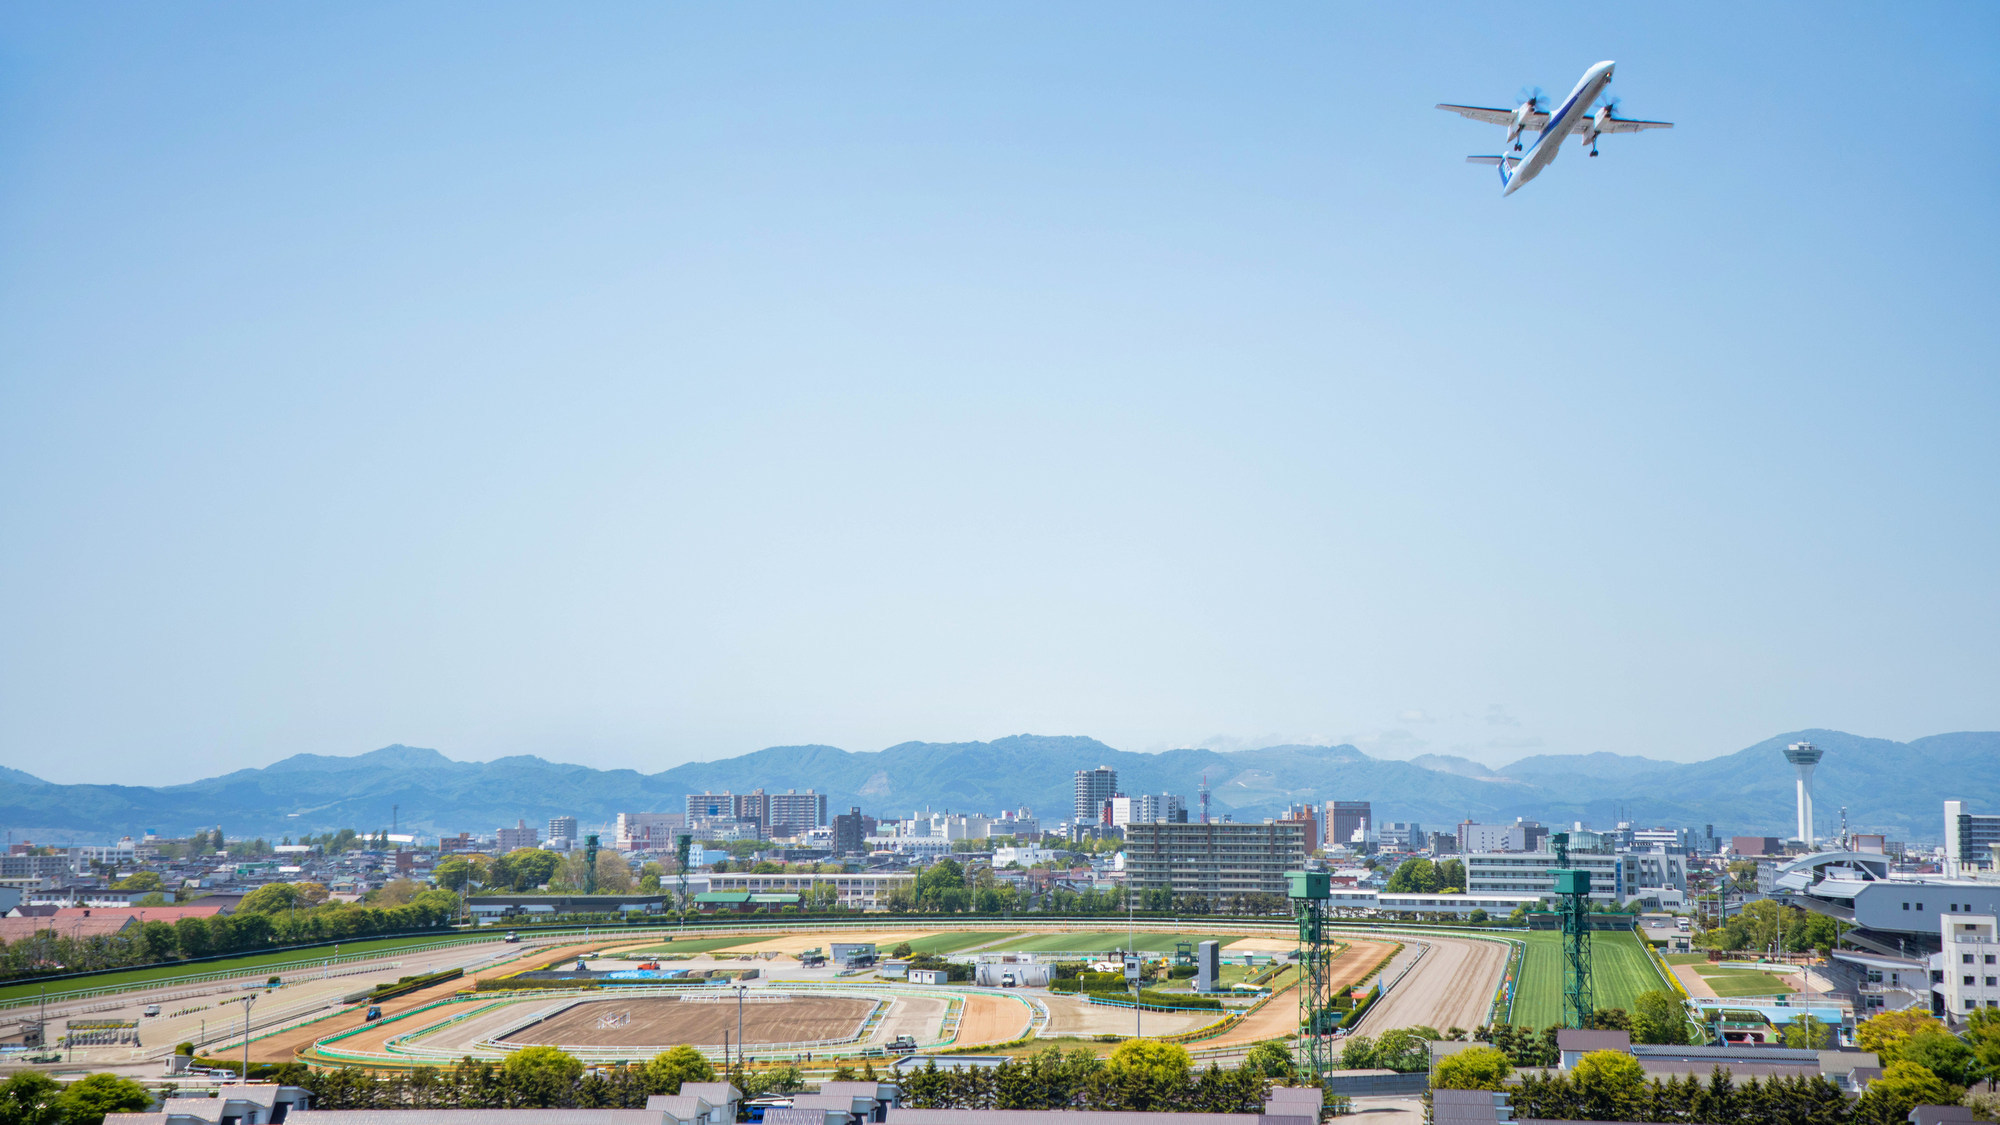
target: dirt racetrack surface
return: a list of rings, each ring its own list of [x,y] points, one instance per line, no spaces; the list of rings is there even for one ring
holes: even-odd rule
[[[489,967],[468,978],[454,979],[381,1004],[385,1018],[406,1012],[471,988],[474,981],[498,978],[522,970],[525,966],[545,964],[606,948],[603,942],[566,946],[525,948],[520,958]],[[251,1060],[259,1062],[293,1062],[296,1055],[321,1039],[364,1024],[365,1005],[357,1006],[333,1017],[259,1039],[251,1044]],[[378,1034],[360,1035],[344,1041],[344,1045],[358,1050],[381,1051],[383,1039],[410,1032],[415,1025],[398,1022],[383,1025]]]
[[[1364,1016],[1359,1031],[1373,1036],[1390,1029],[1418,1025],[1431,1026],[1442,1032],[1454,1027],[1470,1029],[1486,1024],[1491,1003],[1503,975],[1510,947],[1498,941],[1424,937],[1430,948],[1414,968]]]
[[[678,998],[641,997],[580,1002],[551,1017],[501,1037],[502,1042],[524,1045],[655,1046],[676,1044],[721,1045],[726,1037],[752,1046],[849,1038],[857,1034],[876,1001],[854,997],[792,995],[781,997],[754,997],[740,1008],[741,1036],[738,1040],[739,1005],[732,1000],[709,1001]],[[622,1015],[627,1021],[618,1026],[600,1026]]]
[[[1214,1038],[1201,1041],[1199,1046],[1206,1048],[1238,1046],[1294,1034],[1300,1025],[1298,996],[1293,986],[1281,990],[1255,1012]],[[1341,938],[1349,944],[1334,960],[1330,968],[1330,982],[1335,992],[1352,986],[1395,950],[1394,941]]]
[[[1025,1003],[1010,997],[975,993],[967,995],[956,1039],[957,1045],[966,1046],[1009,1041],[1025,1034],[1032,1019],[1032,1014]]]

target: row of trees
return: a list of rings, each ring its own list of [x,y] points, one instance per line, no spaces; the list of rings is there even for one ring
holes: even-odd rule
[[[311,904],[297,887],[317,884],[272,884],[246,897],[234,915],[182,918],[175,922],[145,921],[114,934],[78,938],[50,928],[0,947],[0,979],[119,968],[449,927],[458,912],[458,897],[442,890],[413,890],[408,901],[399,905],[365,906],[342,903]]]
[[[151,1095],[137,1082],[108,1073],[93,1074],[65,1085],[37,1071],[23,1071],[0,1083],[0,1123],[7,1125],[101,1125],[107,1112],[142,1112],[152,1103]]]
[[[1738,913],[1716,928],[1704,931],[1696,936],[1694,943],[1702,947],[1728,951],[1739,950],[1765,951],[1780,947],[1787,953],[1819,952],[1823,957],[1839,940],[1838,923],[1831,917],[1794,907],[1787,907],[1768,900],[1759,900],[1745,905]]]
[[[938,1069],[933,1061],[900,1079],[906,1103],[920,1109],[1086,1110],[1148,1112],[1262,1113],[1268,1079],[1257,1065],[1228,1070],[1213,1066],[1197,1071],[1185,1047],[1138,1038],[1124,1043],[1105,1061],[1082,1049],[1065,1052],[1053,1046],[1021,1060],[1008,1060],[993,1068]]]
[[[1404,860],[1391,875],[1384,888],[1388,893],[1439,893],[1450,894],[1463,893],[1466,886],[1466,875],[1463,861],[1456,859],[1434,860],[1419,857]]]
[[[1918,1012],[1884,1013],[1861,1023],[1856,1032],[1861,1048],[1878,1053],[1885,1072],[1855,1101],[1823,1077],[1752,1079],[1738,1085],[1725,1068],[1715,1068],[1706,1082],[1691,1077],[1648,1081],[1639,1060],[1619,1051],[1588,1053],[1566,1073],[1530,1074],[1510,1084],[1515,1067],[1550,1067],[1556,1064],[1555,1027],[1539,1033],[1503,1026],[1476,1029],[1474,1037],[1492,1044],[1459,1052],[1439,1062],[1433,1082],[1436,1088],[1510,1090],[1515,1111],[1522,1118],[1570,1120],[1828,1125],[1888,1125],[1905,1121],[1918,1104],[1974,1104],[1990,1118],[2000,1101],[1992,1092],[1968,1094],[1968,1086],[2000,1077],[2000,1010],[1981,1010],[1970,1015],[1965,1037],[1954,1036],[1937,1019]],[[1632,1015],[1617,1011],[1598,1026],[1627,1024],[1636,1029],[1663,1018],[1643,1001]],[[1808,1026],[1787,1045],[1811,1046],[1821,1036]]]

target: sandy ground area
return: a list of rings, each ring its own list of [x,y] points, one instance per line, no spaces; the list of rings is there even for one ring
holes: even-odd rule
[[[1258,1010],[1217,1037],[1203,1041],[1196,1046],[1203,1048],[1242,1046],[1295,1033],[1299,1026],[1299,1000],[1294,986],[1282,989]],[[1350,987],[1396,948],[1393,941],[1364,939],[1349,941],[1347,948],[1336,957],[1331,967],[1330,983],[1336,991]]]
[[[1026,1035],[1033,1013],[1026,1002],[1006,995],[968,994],[956,1039],[957,1045],[965,1046],[1008,1041]]]
[[[1703,998],[1715,998],[1717,995],[1712,986],[1690,965],[1673,965],[1672,970],[1690,997]]]
[[[1221,947],[1223,954],[1251,952],[1291,952],[1297,949],[1299,943],[1296,939],[1261,937],[1246,937]]]
[[[1070,995],[1053,994],[1044,998],[1051,1012],[1049,1024],[1051,1034],[1065,1036],[1086,1036],[1100,1034],[1134,1035],[1135,1013],[1131,1008],[1092,1004]],[[1169,1012],[1143,1011],[1138,1014],[1140,1029],[1148,1036],[1172,1034],[1203,1026],[1221,1017],[1221,1012]]]
[[[1504,943],[1482,940],[1426,937],[1429,948],[1415,968],[1363,1017],[1359,1031],[1372,1035],[1393,1028],[1424,1024],[1445,1031],[1452,1027],[1470,1029],[1486,1023],[1492,998],[1502,978],[1509,950]],[[1393,977],[1397,966],[1392,966],[1387,975]],[[1414,940],[1406,948],[1415,950]]]
[[[686,1043],[701,1046],[721,1046],[725,1037],[754,1046],[854,1037],[877,1002],[859,997],[804,995],[780,998],[751,996],[742,1006],[732,1000],[703,1000],[657,997],[605,998],[576,1003],[558,1014],[505,1036],[503,1042],[527,1045],[627,1046],[648,1047]],[[603,1025],[622,1016],[625,1022],[615,1026]]]
[[[934,936],[938,931],[914,930],[889,930],[877,932],[824,934],[776,937],[717,952],[717,957],[732,957],[747,953],[772,952],[796,957],[801,952],[816,947],[829,954],[832,943],[848,944],[869,942],[877,945],[884,954],[897,943]]]

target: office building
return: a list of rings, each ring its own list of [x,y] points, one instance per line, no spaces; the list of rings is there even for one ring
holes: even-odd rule
[[[773,836],[796,836],[827,825],[827,795],[810,789],[803,793],[793,790],[768,795],[768,831]]]
[[[769,796],[760,788],[747,794],[719,793],[706,792],[688,795],[685,804],[685,812],[691,824],[699,820],[712,823],[730,820],[739,820],[755,825],[760,834],[769,828]]]
[[[531,848],[538,847],[540,843],[540,830],[527,826],[524,819],[518,819],[516,828],[499,828],[496,833],[497,847],[502,853],[520,848]]]
[[[1080,770],[1075,772],[1075,796],[1073,812],[1074,823],[1081,825],[1103,823],[1106,804],[1117,794],[1117,771],[1105,766],[1100,766],[1092,770]]]
[[[1310,804],[1291,805],[1286,813],[1277,819],[1284,822],[1299,823],[1304,827],[1304,836],[1308,853],[1318,851],[1320,843],[1323,839],[1319,817],[1314,806]]]
[[[675,836],[685,830],[687,819],[685,813],[646,812],[646,813],[618,813],[615,829],[616,847],[622,851],[667,851],[677,848]]]
[[[562,816],[549,819],[547,830],[548,841],[566,840],[574,841],[579,839],[577,818],[569,816]]]
[[[1187,816],[1185,799],[1171,794],[1144,794],[1136,796],[1114,795],[1109,802],[1111,813],[1109,823],[1116,827],[1123,827],[1131,823],[1186,822]]]
[[[1286,872],[1303,868],[1308,844],[1304,823],[1269,821],[1261,824],[1138,822],[1126,827],[1126,867],[1129,884],[1139,891],[1170,889],[1174,895],[1201,895],[1214,904],[1248,893],[1283,896],[1287,891]]]
[[[1377,841],[1382,847],[1406,851],[1418,851],[1427,848],[1429,841],[1420,824],[1412,822],[1387,822],[1376,830]]]
[[[1373,827],[1370,801],[1327,801],[1324,810],[1324,843],[1328,845],[1351,846],[1369,842],[1369,834]]]
[[[1994,862],[1993,845],[2000,845],[2000,815],[1966,813],[1963,801],[1944,801],[1944,834],[1948,874],[1960,874],[1972,868],[1991,867]]]
[[[1529,895],[1546,905],[1555,902],[1553,866],[1555,857],[1552,852],[1465,852],[1462,857],[1467,879],[1466,893],[1471,896]],[[1613,907],[1622,907],[1626,901],[1623,857],[1609,854],[1580,854],[1571,852],[1571,866],[1591,873],[1591,901]],[[1685,874],[1682,868],[1681,885],[1685,887]]]
[[[1942,977],[1938,987],[1948,1011],[1960,1019],[1978,1008],[2000,1008],[2000,934],[1995,934],[2000,916],[1959,914],[1942,919],[1940,962]]]
[[[1630,847],[1641,850],[1650,850],[1656,847],[1675,852],[1686,854],[1694,850],[1694,834],[1692,829],[1657,827],[1646,829],[1636,829],[1630,832]]]
[[[836,857],[865,853],[867,839],[869,834],[864,825],[864,819],[858,807],[851,807],[849,812],[832,817],[832,849]]]
[[[1522,820],[1510,825],[1486,825],[1464,822],[1458,826],[1458,844],[1460,853],[1468,856],[1480,853],[1509,852],[1536,852],[1541,850],[1549,835],[1548,829],[1536,822]]]

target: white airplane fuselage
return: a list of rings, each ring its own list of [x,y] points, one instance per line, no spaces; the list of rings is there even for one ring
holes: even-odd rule
[[[1511,172],[1507,172],[1504,160],[1501,166],[1505,183],[1503,197],[1511,194],[1536,177],[1559,153],[1562,143],[1580,119],[1588,116],[1599,96],[1612,79],[1615,63],[1604,61],[1590,67],[1570,95],[1552,112],[1548,122]]]

